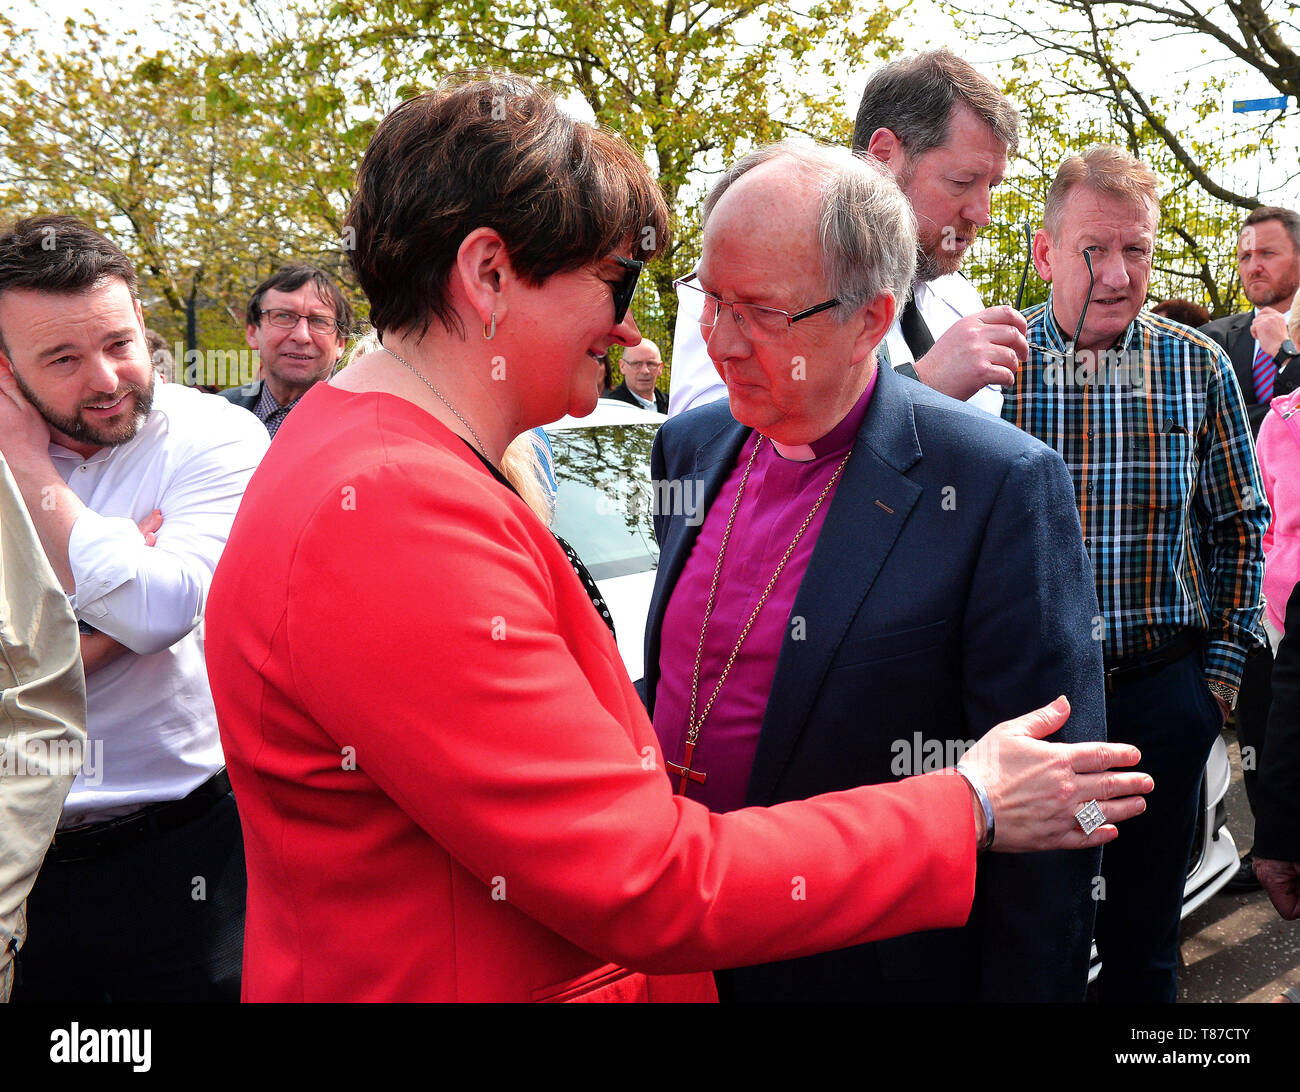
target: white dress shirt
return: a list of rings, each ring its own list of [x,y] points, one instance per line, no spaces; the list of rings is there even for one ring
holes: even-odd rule
[[[88,508],[75,522],[69,541],[69,559],[76,586],[71,602],[77,617],[131,650],[92,674],[87,681],[88,742],[86,760],[71,789],[60,826],[66,828],[129,813],[147,804],[181,799],[224,765],[204,660],[201,622],[211,579],[247,483],[270,442],[264,427],[252,414],[218,397],[174,384],[156,384],[152,411],[132,441],[103,449],[88,458],[52,443],[49,452],[59,474]],[[137,524],[157,508],[164,518],[153,547],[147,546]]]
[[[680,305],[681,294],[679,290],[679,307],[674,336],[668,413],[670,417],[698,405],[703,405],[726,396],[726,387],[708,355],[704,340],[690,308]],[[983,309],[982,301],[971,283],[960,272],[915,285],[914,291],[918,310],[936,340],[961,318]],[[904,340],[897,316],[884,340],[892,367],[915,361]],[[978,391],[967,402],[996,415],[1001,415],[1002,395],[999,387],[989,386]]]

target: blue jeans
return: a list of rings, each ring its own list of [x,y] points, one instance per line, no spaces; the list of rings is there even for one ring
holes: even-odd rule
[[[1173,1003],[1177,996],[1177,967],[1181,907],[1189,854],[1195,827],[1201,777],[1212,746],[1222,727],[1222,715],[1206,684],[1199,653],[1191,654],[1147,677],[1117,689],[1107,699],[1108,739],[1137,746],[1143,754],[1138,768],[1152,776],[1155,786],[1143,814],[1120,824],[1118,838],[1104,848],[1102,863],[1104,883],[1098,905],[1096,940],[1102,963],[1099,997],[1103,1003]]]

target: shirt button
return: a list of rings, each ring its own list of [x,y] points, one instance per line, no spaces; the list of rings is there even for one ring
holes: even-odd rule
[[[1087,486],[1087,490],[1088,494],[1092,494],[1094,491],[1094,483],[1089,482]]]
[[[1085,538],[1084,541],[1085,548],[1091,549],[1091,538]]]
[[[1087,438],[1092,439],[1094,436],[1094,430],[1090,428],[1087,432]]]

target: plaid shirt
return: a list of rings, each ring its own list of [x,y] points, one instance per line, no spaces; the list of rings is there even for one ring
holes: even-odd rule
[[[1187,627],[1206,633],[1206,679],[1237,689],[1248,651],[1264,642],[1259,630],[1263,565],[1261,539],[1270,517],[1241,394],[1226,353],[1203,333],[1142,311],[1113,348],[1090,360],[1084,353],[1068,367],[1065,336],[1051,314],[1049,301],[1027,311],[1029,358],[1004,400],[1003,417],[1055,449],[1064,459],[1074,482],[1085,546],[1091,560],[1105,627],[1098,627],[1108,668],[1162,645]]]
[[[261,396],[253,412],[263,423],[267,429],[269,436],[273,439],[288,413],[301,399],[301,395],[287,405],[282,407],[271,394],[269,386],[264,381]]]

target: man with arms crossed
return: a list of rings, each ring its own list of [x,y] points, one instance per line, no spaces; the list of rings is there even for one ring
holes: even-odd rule
[[[0,232],[0,444],[52,568],[84,629],[81,650],[87,684],[88,757],[74,783],[28,906],[29,932],[16,1001],[127,1001],[238,1000],[245,887],[241,834],[224,765],[203,656],[201,627],[209,584],[248,479],[269,442],[260,423],[221,400],[177,384],[155,385],[132,264],[115,245],[69,216],[21,220]]]

